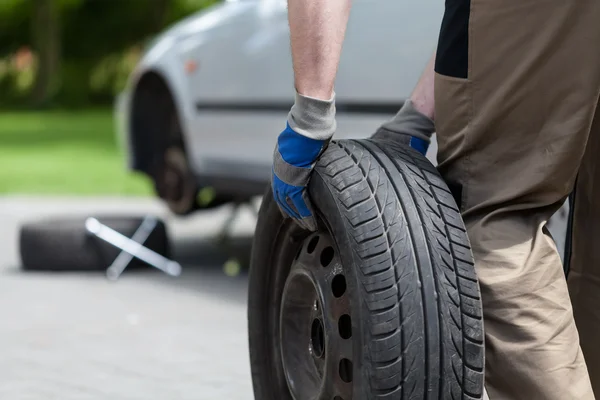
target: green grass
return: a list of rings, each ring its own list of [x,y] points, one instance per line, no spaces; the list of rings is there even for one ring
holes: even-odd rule
[[[111,110],[85,111],[13,112],[0,113],[0,194],[93,195],[150,195],[152,191],[150,180],[140,175],[127,171],[125,158],[117,143],[113,118]]]

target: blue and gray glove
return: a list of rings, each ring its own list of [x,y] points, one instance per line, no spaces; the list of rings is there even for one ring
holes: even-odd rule
[[[435,125],[433,120],[427,116],[416,110],[411,100],[409,98],[395,116],[390,120],[381,125],[375,133],[370,137],[373,139],[384,140],[405,145],[411,147],[425,155],[431,142],[431,137],[435,131]]]
[[[334,97],[330,100],[324,100],[303,96],[296,93],[295,103],[289,112],[286,127],[277,139],[277,144],[274,151],[272,177],[271,182],[274,198],[284,215],[292,218],[301,226],[310,231],[317,231],[317,225],[314,214],[306,188],[316,162],[329,143],[336,129]]]

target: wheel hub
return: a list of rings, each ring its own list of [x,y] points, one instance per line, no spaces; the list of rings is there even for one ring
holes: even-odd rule
[[[168,205],[170,210],[178,214],[185,214],[192,208],[196,200],[197,188],[189,169],[185,155],[182,149],[174,147],[166,151],[156,180],[157,190],[159,195]]]
[[[337,251],[329,234],[325,232],[319,232],[306,239],[294,260],[283,291],[280,319],[280,346],[284,373],[292,397],[296,400],[328,399],[337,400],[352,400],[352,327],[350,307],[346,284],[346,277]]]
[[[320,359],[324,356],[325,344],[324,330],[323,323],[321,318],[315,318],[312,323],[311,334],[311,338],[310,347],[313,358]]]
[[[183,173],[172,165],[167,164],[165,171],[165,176],[164,180],[165,186],[165,198],[171,201],[176,201],[180,199],[184,194],[184,178]]]

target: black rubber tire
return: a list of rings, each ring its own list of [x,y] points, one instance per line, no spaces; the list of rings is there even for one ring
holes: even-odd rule
[[[483,399],[484,341],[481,300],[469,240],[455,200],[434,166],[424,157],[410,148],[371,140],[342,140],[332,142],[318,163],[309,186],[309,192],[320,221],[333,236],[346,271],[352,312],[353,382],[353,400],[413,399],[418,400]],[[282,369],[279,342],[278,315],[284,283],[291,264],[306,233],[288,219],[284,220],[268,190],[262,203],[253,244],[249,281],[248,325],[251,367],[255,398],[262,400],[290,400],[291,396]]]
[[[47,271],[105,271],[121,251],[108,243],[88,233],[85,229],[85,221],[87,217],[65,217],[63,218],[49,218],[23,224],[20,230],[19,246],[22,268],[26,270]],[[132,217],[118,217],[96,216],[99,221],[126,236],[131,238],[142,222],[144,218]],[[165,224],[159,220],[155,228],[143,245],[166,257],[170,256],[168,236]],[[134,268],[147,265],[135,257],[127,268]]]
[[[190,214],[199,209],[197,198],[199,189],[196,180],[191,171],[184,149],[177,145],[165,149],[161,166],[161,172],[156,174],[153,179],[154,183],[155,192],[173,214],[181,216],[185,216]],[[169,188],[168,179],[177,179],[179,188],[179,198],[169,198],[175,193],[169,193],[176,190],[173,188]]]

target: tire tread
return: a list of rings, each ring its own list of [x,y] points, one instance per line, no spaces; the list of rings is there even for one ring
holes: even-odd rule
[[[341,206],[339,210],[345,218],[348,235],[354,244],[353,253],[359,267],[358,276],[363,312],[369,319],[368,329],[363,330],[364,345],[368,347],[367,361],[372,364],[366,369],[371,390],[369,399],[483,399],[483,342],[480,294],[467,234],[454,199],[436,169],[421,155],[406,147],[388,145],[369,140],[344,140],[332,143],[317,165],[317,170],[330,184]],[[428,254],[435,285],[427,288],[423,280],[427,273],[427,263],[418,258]],[[419,226],[409,223],[409,217],[418,216]],[[427,310],[437,310],[438,317],[427,316]],[[435,383],[436,374],[429,376],[437,367],[439,376]],[[437,388],[435,393],[429,392],[432,387]],[[427,342],[434,337],[435,343]]]

